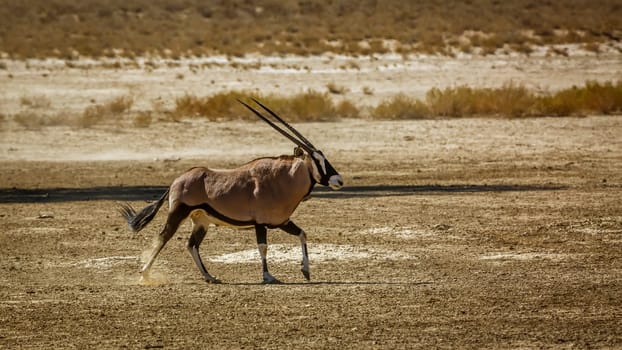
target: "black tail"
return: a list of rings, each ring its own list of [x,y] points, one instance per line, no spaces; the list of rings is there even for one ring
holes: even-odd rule
[[[164,202],[168,198],[169,192],[169,188],[157,201],[150,204],[137,213],[129,204],[124,204],[120,205],[119,211],[127,221],[130,228],[133,232],[138,232],[144,228],[150,222],[151,222]]]

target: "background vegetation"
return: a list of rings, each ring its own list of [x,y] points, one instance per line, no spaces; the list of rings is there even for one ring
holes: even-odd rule
[[[0,0],[0,50],[15,58],[95,56],[133,56],[151,54],[171,57],[212,54],[242,55],[249,52],[268,54],[317,54],[328,51],[350,54],[368,54],[392,50],[403,53],[449,53],[452,47],[466,52],[477,49],[486,54],[503,47],[528,53],[532,44],[578,43],[597,51],[600,43],[622,40],[622,3],[618,0],[575,0],[553,1],[525,0],[504,1],[496,0],[429,0],[413,1],[391,0],[345,0],[335,1],[313,0],[213,0]]]
[[[244,118],[255,119],[236,100],[253,96],[290,119],[298,121],[320,121],[337,119],[342,117],[384,119],[416,119],[478,117],[507,117],[512,118],[546,116],[583,116],[589,114],[622,114],[622,81],[601,83],[588,80],[584,86],[565,89],[555,93],[537,94],[520,85],[507,84],[499,88],[473,88],[465,86],[442,89],[432,89],[427,92],[425,100],[416,99],[402,94],[385,100],[375,107],[367,108],[358,107],[347,99],[335,104],[329,94],[311,91],[288,98],[272,95],[261,95],[252,92],[234,91],[202,97],[187,95],[176,100],[176,106],[172,114],[186,117],[199,116],[215,119],[239,119]]]
[[[63,125],[80,128],[89,128],[98,125],[149,127],[153,120],[176,121],[186,118],[205,118],[216,121],[225,120],[256,120],[255,116],[239,103],[237,99],[249,102],[248,97],[254,97],[292,122],[337,120],[341,118],[357,118],[395,120],[475,117],[515,118],[549,116],[584,116],[589,114],[622,115],[622,81],[600,83],[591,81],[580,87],[573,87],[553,93],[537,94],[519,85],[507,84],[500,88],[472,88],[465,86],[453,88],[429,90],[424,101],[402,94],[386,99],[374,107],[357,106],[346,98],[337,104],[329,94],[311,91],[288,97],[271,94],[260,94],[250,91],[227,91],[208,96],[183,95],[175,100],[175,107],[171,110],[154,109],[136,111],[132,110],[134,99],[132,95],[118,96],[102,103],[89,106],[79,115],[61,114],[46,115],[40,111],[52,103],[44,96],[25,96],[21,98],[24,110],[12,116],[15,122],[27,129],[37,129],[44,126]],[[6,116],[0,114],[0,125]]]
[[[214,0],[0,0],[0,53],[14,59],[57,57],[64,59],[69,68],[79,66],[78,57],[149,57],[145,64],[149,67],[151,55],[172,58],[168,64],[176,64],[175,57],[221,54],[239,57],[248,53],[313,55],[330,52],[354,56],[385,52],[451,54],[459,51],[486,54],[506,50],[529,54],[535,45],[577,44],[588,50],[599,51],[605,44],[620,50],[622,37],[622,2],[618,0],[512,1],[486,0],[430,0],[412,1],[390,0],[258,0]],[[52,115],[44,113],[53,102],[44,95],[20,97],[21,112],[11,116],[0,112],[0,125],[10,119],[27,128],[51,125],[70,125],[78,127],[91,127],[99,124],[128,122],[137,127],[147,127],[155,120],[177,120],[190,117],[204,117],[216,120],[254,118],[236,102],[239,97],[254,96],[294,121],[322,121],[340,118],[411,119],[428,118],[561,116],[595,114],[622,114],[622,81],[598,82],[587,81],[584,86],[573,87],[553,93],[535,93],[520,85],[509,83],[500,88],[490,89],[461,86],[444,89],[431,89],[423,100],[404,95],[393,96],[372,107],[358,106],[345,98],[347,89],[333,82],[326,85],[327,92],[308,91],[294,96],[260,95],[247,91],[228,91],[209,96],[186,95],[176,99],[173,109],[132,110],[136,96],[127,95],[89,106],[81,113],[70,115],[63,113]],[[553,45],[554,54],[564,54],[563,49]],[[373,95],[373,88],[362,87],[365,94]],[[113,62],[109,68],[123,68],[119,62]],[[0,61],[0,69],[7,70],[6,63]]]

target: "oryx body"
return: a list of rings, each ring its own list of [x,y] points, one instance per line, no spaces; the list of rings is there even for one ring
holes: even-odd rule
[[[147,274],[156,257],[184,220],[190,218],[193,224],[192,233],[188,241],[187,246],[196,264],[207,282],[220,282],[208,272],[203,263],[199,254],[199,247],[210,224],[231,226],[241,228],[255,228],[258,247],[261,256],[263,279],[265,283],[279,282],[268,271],[266,258],[267,252],[267,228],[279,228],[300,238],[302,253],[302,273],[309,280],[309,264],[305,232],[291,221],[290,217],[297,207],[310,193],[316,182],[338,190],[342,185],[341,177],[324,157],[322,153],[292,127],[260,103],[255,101],[298,137],[287,133],[248,105],[243,104],[278,131],[294,142],[303,150],[292,156],[266,157],[253,160],[235,169],[219,170],[202,167],[192,168],[174,180],[168,190],[156,201],[137,213],[129,206],[123,206],[121,210],[133,231],[139,231],[149,223],[167,198],[169,202],[169,209],[166,224],[157,238],[156,244],[148,260],[142,269],[143,274]]]

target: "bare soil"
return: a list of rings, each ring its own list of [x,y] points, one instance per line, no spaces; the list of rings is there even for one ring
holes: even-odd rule
[[[78,130],[67,127],[46,127],[33,131],[11,126],[2,130],[0,178],[0,348],[426,348],[622,348],[622,137],[622,118],[594,116],[585,118],[489,119],[383,122],[354,120],[299,124],[299,129],[320,147],[343,176],[347,186],[337,193],[318,186],[312,199],[301,204],[292,219],[308,232],[312,282],[306,282],[299,270],[298,239],[276,230],[269,231],[271,272],[285,284],[261,286],[261,270],[253,232],[212,227],[201,249],[209,270],[225,282],[220,285],[205,284],[185,247],[190,227],[185,223],[165,248],[154,266],[154,279],[147,284],[138,273],[144,255],[165,220],[165,208],[141,234],[131,234],[115,208],[122,201],[140,207],[157,197],[176,176],[193,165],[232,167],[255,157],[291,152],[292,146],[263,124],[236,122],[211,123],[199,120],[154,123],[146,129],[105,126]]]

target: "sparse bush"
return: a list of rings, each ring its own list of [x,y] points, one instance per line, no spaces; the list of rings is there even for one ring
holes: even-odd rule
[[[201,116],[216,120],[219,119],[236,119],[243,115],[244,109],[242,105],[236,100],[255,95],[253,93],[238,91],[231,91],[229,92],[224,92],[202,98],[191,95],[185,95],[175,100],[175,107],[172,113],[176,118]]]
[[[495,114],[499,114],[503,116],[516,117],[521,117],[533,114],[536,103],[536,96],[523,85],[516,85],[510,82],[497,89],[491,91],[490,96]]]
[[[371,111],[372,118],[385,119],[419,119],[426,118],[430,116],[429,108],[420,100],[414,99],[402,94],[396,96],[383,101]]]
[[[96,104],[86,108],[76,122],[77,126],[88,128],[100,123],[108,119],[117,119],[131,109],[134,99],[130,96],[120,96],[115,98],[114,98],[107,102],[102,104]]]
[[[86,108],[83,112],[80,118],[77,119],[76,124],[80,127],[89,128],[103,121],[105,117],[106,113],[104,106],[100,105],[94,105]]]
[[[468,117],[491,117],[512,118],[542,116],[564,116],[594,114],[622,114],[622,80],[615,82],[588,81],[581,87],[576,86],[553,93],[536,94],[522,85],[509,82],[498,88],[474,88],[463,86],[440,89],[436,88],[430,89],[424,101],[401,94],[383,100],[376,106],[363,111],[375,119],[417,119],[441,117],[453,118]],[[142,111],[130,114],[134,99],[130,96],[119,96],[104,103],[88,106],[79,116],[61,113],[52,116],[35,112],[34,106],[46,105],[45,98],[21,97],[22,105],[29,107],[12,116],[15,122],[28,129],[37,129],[44,126],[63,125],[90,127],[107,121],[116,123],[125,122],[139,128],[149,127],[153,121],[153,112],[176,121],[185,117],[204,117],[213,120],[230,120],[234,119],[257,120],[238,100],[247,101],[252,97],[257,99],[287,120],[293,122],[316,121],[329,121],[341,118],[361,118],[361,109],[348,100],[311,90],[291,96],[263,95],[249,91],[227,91],[204,97],[186,95],[176,98],[173,111],[166,110],[161,99],[152,101],[153,111]],[[128,114],[130,118],[120,119]]]
[[[308,91],[308,92],[295,95],[291,99],[287,104],[287,114],[292,120],[325,121],[337,119],[339,116],[334,104],[330,97],[326,94],[313,91]]]
[[[114,98],[105,104],[104,103],[104,107],[111,115],[117,115],[122,114],[130,110],[132,106],[134,101],[133,97],[129,96],[121,96]]]
[[[436,117],[495,117],[514,118],[534,116],[557,116],[580,115],[587,113],[611,114],[622,112],[622,81],[615,83],[587,82],[583,88],[574,87],[551,94],[537,95],[522,85],[509,82],[498,88],[473,88],[466,86],[442,89],[434,88],[429,90],[424,101],[401,94],[384,100],[370,110],[370,117],[380,119],[416,119]],[[273,95],[262,96],[251,92],[232,91],[201,98],[188,95],[178,98],[173,114],[178,116],[203,116],[214,119],[255,119],[237,102],[237,98],[244,100],[251,96],[256,98],[291,121],[322,121],[333,120],[341,117],[350,118],[360,117],[360,110],[351,102],[345,99],[336,105],[328,93],[322,93],[311,91],[288,97]]]
[[[337,105],[336,110],[337,115],[343,118],[356,118],[360,117],[360,113],[358,108],[351,102],[347,100],[343,100]]]
[[[622,79],[615,84],[611,82],[600,83],[593,81],[589,81],[585,83],[584,87],[574,87],[562,90],[554,94],[541,97],[538,102],[538,106],[541,114],[557,116],[582,115],[587,113],[608,114],[618,113],[622,112]]]
[[[150,126],[152,122],[152,115],[150,111],[141,111],[136,114],[133,119],[133,126],[139,128],[146,128]]]
[[[41,128],[41,127],[45,125],[44,118],[40,115],[39,115],[32,111],[21,111],[13,116],[13,120],[18,124],[23,127],[30,130],[37,130]]]
[[[587,81],[584,87],[574,87],[562,90],[555,93],[538,96],[522,85],[517,85],[510,82],[499,88],[488,88],[476,89],[465,86],[442,89],[434,88],[428,91],[425,102],[400,95],[383,101],[372,110],[372,117],[382,119],[412,119],[428,117],[467,117],[478,116],[487,117],[492,116],[513,118],[535,116],[564,116],[592,114],[610,114],[622,112],[622,81],[601,83]]]
[[[508,117],[519,117],[533,114],[533,109],[536,102],[536,97],[523,86],[509,83],[499,88],[492,89],[488,88],[476,89],[465,86],[453,88],[447,88],[443,90],[435,88],[430,90],[426,95],[426,99],[427,105],[433,115],[449,117],[488,116],[492,116],[496,115]]]
[[[51,101],[47,96],[43,95],[35,95],[33,96],[22,96],[20,99],[20,104],[27,107],[36,109],[47,108],[51,106]]]
[[[327,94],[311,91],[287,97],[272,95],[261,95],[252,92],[236,91],[229,91],[205,97],[198,97],[190,95],[185,95],[176,99],[173,114],[179,118],[184,117],[201,116],[216,120],[221,119],[229,120],[234,119],[244,119],[255,120],[254,116],[247,111],[237,100],[239,99],[245,101],[250,97],[254,97],[276,112],[283,115],[287,120],[296,121],[320,121],[333,120],[340,117],[338,109]]]
[[[489,102],[481,98],[479,98],[474,95],[481,95],[481,91],[476,91],[466,86],[463,86],[455,88],[447,88],[443,90],[436,88],[429,90],[426,95],[426,99],[427,105],[433,115],[448,117],[461,117],[471,115],[473,115],[475,110],[484,108],[481,104]],[[479,103],[479,107],[475,106]]]
[[[581,95],[581,101],[587,111],[599,112],[605,114],[611,114],[622,111],[622,80],[619,80],[617,83],[607,82],[601,84],[595,81],[587,81]]]

